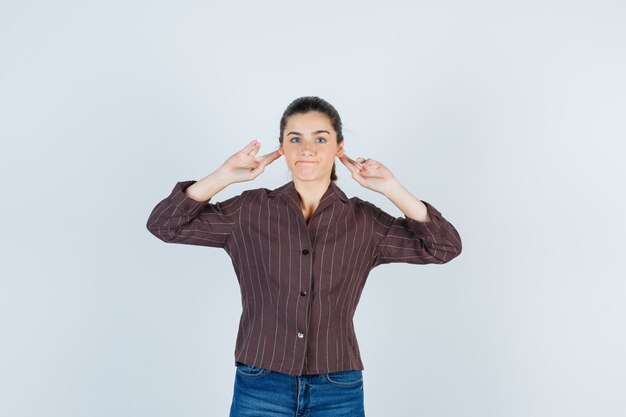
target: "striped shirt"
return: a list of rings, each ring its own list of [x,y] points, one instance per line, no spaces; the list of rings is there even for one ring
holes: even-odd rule
[[[295,376],[350,370],[364,370],[353,325],[353,317],[370,269],[382,264],[396,262],[415,264],[447,263],[460,254],[462,246],[458,231],[433,206],[423,200],[431,220],[425,223],[404,216],[396,218],[371,203],[355,197],[350,198],[332,181],[309,220],[305,220],[293,180],[273,190],[262,188],[247,190],[238,195],[220,202],[197,201],[187,196],[184,190],[196,180],[177,182],[170,194],[156,205],[148,218],[147,227],[152,234],[164,242],[223,248],[229,254],[241,290],[242,308],[234,354],[235,361]]]

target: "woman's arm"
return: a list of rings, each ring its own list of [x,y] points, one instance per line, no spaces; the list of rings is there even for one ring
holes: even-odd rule
[[[444,218],[438,210],[428,203],[418,199],[405,189],[386,166],[376,160],[359,158],[355,161],[343,154],[339,158],[352,174],[353,179],[364,187],[382,194],[388,198],[404,213],[405,217],[394,217],[370,203],[366,204],[374,221],[374,225],[378,239],[374,255],[373,267],[382,263],[403,262],[416,264],[439,263],[445,263],[460,255],[462,248],[461,238],[454,226]]]
[[[408,217],[421,222],[427,222],[431,221],[426,205],[414,196],[398,181],[394,181],[385,190],[384,195],[390,200]]]
[[[221,202],[211,203],[207,201],[197,201],[186,194],[186,190],[198,183],[194,180],[177,182],[168,196],[163,199],[155,206],[150,214],[146,224],[147,229],[155,236],[164,242],[217,247],[224,247],[234,225],[238,219],[238,214],[246,196],[246,192]]]
[[[208,203],[213,196],[232,183],[252,180],[263,172],[265,167],[281,155],[276,151],[259,157],[255,157],[260,145],[257,141],[252,141],[241,150],[230,157],[216,170],[199,181],[192,180],[178,182],[167,197],[160,201],[153,209],[146,224],[147,229],[156,237],[166,242],[219,247],[224,247],[238,216],[238,212],[246,197],[246,192],[222,202]]]
[[[377,239],[373,256],[373,267],[385,263],[400,262],[416,264],[446,263],[459,256],[462,250],[462,244],[460,236],[455,227],[433,206],[427,202],[420,200],[420,204],[425,206],[430,221],[423,222],[406,215],[402,217],[394,217],[371,203],[367,203],[374,222],[374,228]]]
[[[223,177],[218,169],[185,189],[186,195],[196,201],[201,202],[206,202],[212,198],[217,193],[231,184]]]

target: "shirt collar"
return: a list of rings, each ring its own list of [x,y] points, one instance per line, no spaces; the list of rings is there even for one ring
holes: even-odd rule
[[[270,198],[281,197],[299,204],[299,199],[297,190],[293,181],[293,180],[269,192],[268,195]],[[337,199],[345,203],[349,203],[349,199],[343,191],[336,185],[334,181],[331,181],[328,188],[320,200],[320,205],[322,204],[326,205],[326,201],[331,202]]]

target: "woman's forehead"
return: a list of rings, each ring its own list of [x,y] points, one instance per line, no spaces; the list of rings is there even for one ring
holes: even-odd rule
[[[320,129],[332,131],[332,126],[329,119],[325,114],[315,111],[312,112],[295,114],[289,117],[286,124],[286,129],[292,130],[296,129],[301,134],[311,134]]]

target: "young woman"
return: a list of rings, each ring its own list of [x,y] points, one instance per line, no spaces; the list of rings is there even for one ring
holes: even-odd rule
[[[280,122],[279,148],[268,154],[257,156],[261,144],[254,140],[226,160],[219,168],[200,180],[178,181],[169,195],[154,207],[147,222],[147,229],[164,242],[221,247],[229,254],[240,286],[243,307],[235,348],[235,380],[230,417],[261,416],[353,417],[364,416],[363,367],[352,320],[369,271],[380,264],[395,262],[416,264],[447,263],[461,253],[461,239],[455,228],[430,204],[413,196],[380,161],[358,157],[354,160],[345,154],[341,119],[333,106],[319,97],[300,97],[287,106]],[[208,202],[212,197],[230,184],[255,179],[270,164],[283,155],[293,180],[275,189],[254,188],[221,202]],[[395,218],[373,204],[356,197],[348,198],[336,184],[335,158],[339,159],[361,186],[386,196],[405,214]]]

